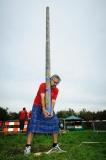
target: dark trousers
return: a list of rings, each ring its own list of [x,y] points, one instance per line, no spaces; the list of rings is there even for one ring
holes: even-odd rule
[[[21,119],[19,120],[20,124],[20,131],[23,131],[24,127],[24,119]]]

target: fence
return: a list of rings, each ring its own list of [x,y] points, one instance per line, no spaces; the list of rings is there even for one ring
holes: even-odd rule
[[[101,132],[106,132],[106,121],[102,121],[102,123],[100,122],[94,122],[92,123],[94,132],[98,132],[96,133]]]
[[[0,131],[4,130],[3,129],[4,124],[3,121],[0,121]]]
[[[84,124],[89,123],[90,123],[91,127],[93,127],[94,132],[106,132],[106,120],[84,120],[86,121],[82,120],[75,120],[65,121],[64,119],[63,123],[64,127],[64,131],[65,129],[74,130],[84,130],[82,123],[86,123]]]
[[[92,125],[94,132],[106,132],[106,120],[84,120],[86,121],[81,120],[79,121],[75,120],[67,122],[63,119],[63,130],[66,131],[64,130],[68,129],[67,127],[67,123],[69,128],[69,123],[71,126],[73,123],[78,125],[75,125],[75,129],[78,129],[78,131],[80,127],[81,129],[81,125],[82,121],[84,123],[89,123],[89,121]],[[16,121],[6,121],[4,122],[0,121],[0,130],[6,132],[16,132],[20,131],[19,125],[19,121],[18,120]],[[24,124],[24,130],[22,131],[26,132],[27,131],[27,127],[28,121],[26,120]]]
[[[18,120],[16,121],[5,121],[4,124],[3,131],[6,132],[12,132],[10,131],[15,132],[21,131],[20,130],[19,126],[20,124]],[[25,121],[24,123],[24,127],[23,131],[26,132],[27,131],[27,127],[28,121]]]

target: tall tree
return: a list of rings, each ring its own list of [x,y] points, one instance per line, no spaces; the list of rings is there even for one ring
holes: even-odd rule
[[[3,121],[9,120],[8,109],[9,108],[4,108],[0,107],[0,120]]]
[[[12,120],[18,120],[19,118],[19,113],[13,112],[9,112],[9,119]]]

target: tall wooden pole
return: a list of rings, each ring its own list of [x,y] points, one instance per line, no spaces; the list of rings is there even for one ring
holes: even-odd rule
[[[51,70],[50,65],[50,26],[49,11],[49,7],[46,7],[46,95],[45,99],[46,103],[46,108],[50,116],[52,111],[51,100],[51,92],[50,79],[51,75],[50,70]]]

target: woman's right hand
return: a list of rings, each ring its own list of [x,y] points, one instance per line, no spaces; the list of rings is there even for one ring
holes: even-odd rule
[[[48,116],[48,111],[44,108],[42,108],[42,111],[45,117],[47,118]]]

